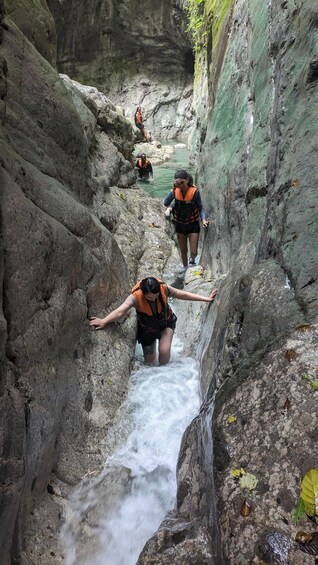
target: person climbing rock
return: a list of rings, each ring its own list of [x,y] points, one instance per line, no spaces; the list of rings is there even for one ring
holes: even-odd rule
[[[188,238],[189,240],[190,250],[189,265],[195,265],[195,260],[197,253],[198,244],[200,229],[200,218],[204,227],[209,226],[209,219],[206,219],[205,213],[199,191],[194,185],[192,176],[182,169],[175,172],[173,188],[164,200],[164,204],[167,208],[165,214],[168,218],[172,213],[179,244],[183,268],[184,271],[188,265]],[[174,200],[174,206],[169,206]]]
[[[136,168],[138,169],[139,179],[149,179],[149,177],[153,178],[153,170],[151,162],[147,160],[146,154],[142,153],[136,163]]]
[[[148,142],[150,142],[151,141],[150,134],[147,132],[143,123],[143,118],[141,110],[141,107],[137,107],[134,117],[135,124],[138,129],[140,129],[140,130],[143,135],[144,139]]]
[[[159,340],[159,364],[163,365],[169,362],[170,358],[172,341],[177,319],[168,303],[168,296],[178,299],[193,301],[199,301],[211,303],[215,298],[217,291],[215,288],[208,297],[174,288],[166,284],[159,279],[152,277],[148,277],[137,282],[132,289],[131,293],[121,305],[104,318],[91,317],[89,325],[99,331],[107,325],[122,318],[133,306],[137,312],[137,340],[142,345],[145,363],[152,364],[156,361],[156,340]]]

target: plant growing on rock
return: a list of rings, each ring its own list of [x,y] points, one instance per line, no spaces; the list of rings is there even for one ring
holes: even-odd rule
[[[294,520],[296,525],[304,513],[306,513],[308,517],[312,518],[318,524],[318,469],[310,469],[305,475],[301,483],[301,489],[300,496],[294,515]]]

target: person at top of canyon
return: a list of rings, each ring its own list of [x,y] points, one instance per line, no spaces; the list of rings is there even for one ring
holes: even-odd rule
[[[165,214],[168,218],[172,214],[179,245],[183,267],[184,271],[188,265],[188,241],[189,239],[190,250],[189,265],[195,265],[195,260],[197,253],[200,228],[200,219],[204,227],[209,226],[209,219],[206,218],[199,190],[194,184],[192,176],[184,170],[178,170],[175,174],[173,187],[164,200],[164,204],[167,208]],[[169,205],[174,201],[173,207]]]
[[[139,178],[142,179],[149,179],[149,177],[153,178],[153,170],[151,162],[147,160],[146,154],[142,153],[136,163],[136,167],[138,170]]]
[[[168,297],[172,297],[177,299],[193,301],[200,301],[209,303],[213,302],[217,293],[215,288],[208,297],[188,292],[174,288],[166,284],[159,279],[154,277],[147,277],[137,282],[132,289],[131,293],[121,305],[104,318],[100,318],[94,317],[90,318],[90,326],[97,330],[101,330],[107,325],[122,318],[133,306],[137,312],[137,340],[142,345],[145,363],[152,364],[156,362],[156,341],[159,340],[159,345],[158,349],[160,366],[166,364],[170,361],[172,340],[176,324],[177,318],[168,303]]]
[[[137,107],[134,117],[135,124],[138,129],[140,129],[140,130],[143,135],[144,139],[148,142],[150,142],[151,141],[150,134],[147,132],[143,123],[143,118],[142,114],[141,107]]]

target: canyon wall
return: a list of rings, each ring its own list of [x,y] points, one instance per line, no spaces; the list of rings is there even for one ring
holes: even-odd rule
[[[317,334],[318,220],[316,186],[318,174],[315,112],[318,98],[317,33],[318,11],[310,0],[263,3],[237,0],[233,2],[206,2],[204,15],[209,33],[200,56],[202,66],[197,69],[198,91],[196,111],[200,128],[194,137],[199,154],[197,179],[211,223],[204,241],[202,265],[220,281],[217,312],[212,308],[202,321],[200,344],[193,348],[201,362],[203,404],[199,415],[185,435],[181,450],[178,470],[179,484],[176,508],[145,548],[137,564],[162,563],[238,564],[259,563],[311,563],[311,557],[302,553],[294,541],[297,530],[315,531],[315,526],[305,516],[297,527],[292,519],[299,496],[301,479],[310,468],[317,468],[317,459],[314,455],[317,432],[315,383],[318,377],[317,356]],[[255,477],[256,483],[245,487],[240,478],[240,469]],[[230,473],[237,469],[237,479]]]
[[[131,161],[135,139],[131,125],[102,93],[60,79],[55,67],[55,28],[53,19],[44,0],[1,3],[0,111],[1,255],[0,267],[1,287],[0,337],[1,365],[0,396],[0,563],[29,563],[32,553],[25,554],[25,531],[37,520],[29,544],[38,545],[34,559],[36,563],[53,561],[57,545],[52,542],[61,522],[61,507],[53,503],[54,495],[61,500],[86,473],[101,466],[104,459],[100,444],[125,393],[132,359],[135,334],[135,320],[133,315],[123,324],[107,333],[92,334],[88,326],[88,316],[106,313],[118,305],[127,295],[138,270],[138,261],[144,251],[141,241],[145,228],[126,211],[138,241],[134,261],[128,268],[114,234],[125,197],[117,191],[134,183],[135,175]],[[137,215],[143,218],[136,194]],[[156,220],[149,216],[145,221],[150,224]],[[117,187],[111,196],[110,186]]]
[[[142,106],[146,128],[156,137],[186,139],[193,124],[192,92],[193,88],[193,69],[194,59],[190,38],[186,31],[187,21],[185,13],[179,2],[175,0],[149,0],[143,3],[132,1],[92,0],[87,1],[68,0],[64,2],[57,0],[49,0],[48,4],[56,22],[57,34],[57,62],[59,71],[82,83],[95,86],[124,109],[126,117],[132,120],[137,106]]]

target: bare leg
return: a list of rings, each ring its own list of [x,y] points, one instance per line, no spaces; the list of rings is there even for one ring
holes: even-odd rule
[[[179,244],[182,262],[184,267],[186,267],[188,264],[187,251],[187,235],[182,234],[178,233],[177,235]],[[190,234],[193,235],[195,234]]]
[[[156,348],[155,350],[156,341],[155,341],[150,345],[142,345],[144,356],[144,358],[145,364],[150,365],[155,363],[156,359]]]
[[[159,342],[159,364],[162,365],[166,364],[169,362],[171,353],[171,347],[173,336],[174,331],[170,328],[165,328],[161,333],[161,338]]]
[[[196,255],[197,255],[198,243],[199,237],[199,233],[190,233],[189,235],[190,249],[190,253],[192,258],[195,259]]]

